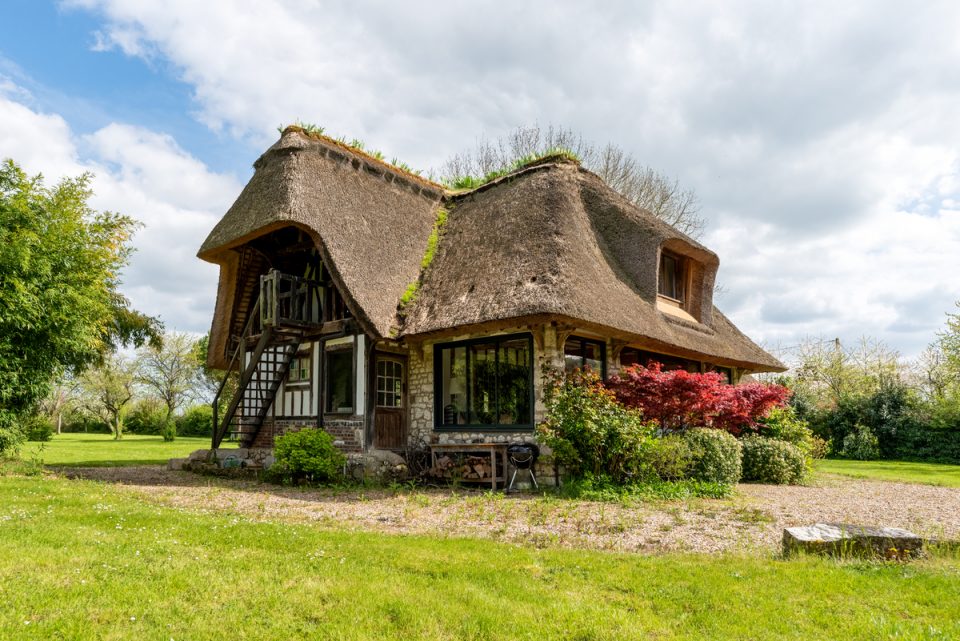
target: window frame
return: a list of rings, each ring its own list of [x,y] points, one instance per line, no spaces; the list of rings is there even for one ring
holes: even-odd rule
[[[535,425],[535,407],[534,370],[537,363],[532,333],[515,333],[480,337],[464,340],[434,344],[433,388],[434,392],[434,432],[532,432]],[[443,415],[442,380],[442,354],[445,349],[467,348],[475,344],[496,343],[495,357],[496,369],[499,373],[499,361],[500,343],[521,339],[526,340],[530,357],[529,368],[529,396],[530,422],[505,425],[496,425],[472,423],[448,425],[442,423]],[[470,350],[466,349],[466,407],[470,409],[472,400],[470,386],[471,361]],[[495,387],[495,415],[499,417],[500,413],[499,400],[499,375]]]
[[[356,383],[356,354],[355,343],[350,342],[341,345],[325,346],[322,356],[324,360],[323,366],[323,411],[324,415],[352,416],[357,414]],[[350,394],[351,406],[349,410],[343,411],[331,407],[333,397],[331,388],[333,381],[331,376],[330,357],[338,354],[349,353],[350,357]]]
[[[285,384],[292,387],[307,386],[313,381],[313,359],[312,348],[298,352],[292,359],[286,375]],[[298,364],[304,361],[308,362],[306,369],[307,373],[306,377],[301,377],[299,373],[303,371],[303,367]],[[294,372],[298,372],[296,377],[293,376]]]
[[[685,308],[688,288],[686,280],[688,268],[687,267],[687,259],[679,254],[665,250],[661,250],[658,266],[657,279],[657,296],[676,304],[681,308]],[[675,288],[679,294],[678,298],[664,292],[661,287],[663,281],[664,263],[665,259],[673,260],[675,264],[674,274],[675,278]]]
[[[564,368],[566,372],[566,360],[567,356],[566,347],[567,343],[573,340],[580,340],[581,360],[579,367],[582,372],[585,367],[586,355],[586,345],[591,344],[600,346],[601,373],[601,379],[607,381],[607,372],[608,368],[607,357],[606,341],[601,339],[594,339],[576,335],[570,335],[565,339],[562,347],[564,362]]]

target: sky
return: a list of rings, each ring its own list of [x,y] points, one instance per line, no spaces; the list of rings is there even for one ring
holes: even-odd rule
[[[162,3],[130,0],[6,0],[0,28],[0,158],[13,158],[29,173],[42,173],[48,181],[93,172],[94,208],[129,214],[142,223],[122,288],[137,309],[160,317],[170,329],[205,333],[210,327],[218,269],[194,257],[201,243],[252,175],[252,163],[278,137],[277,127],[300,120],[325,126],[327,133],[359,138],[417,168],[437,168],[452,154],[523,125],[567,126],[597,144],[611,142],[697,193],[708,226],[701,240],[721,256],[719,307],[749,336],[788,359],[791,347],[810,336],[851,342],[867,334],[912,358],[932,341],[960,296],[960,4],[953,2],[606,2],[593,7],[581,2],[340,2],[265,0],[166,0]]]

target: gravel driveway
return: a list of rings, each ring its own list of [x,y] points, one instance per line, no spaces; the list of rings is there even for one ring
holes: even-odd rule
[[[733,499],[679,501],[631,505],[512,495],[466,490],[441,489],[416,491],[291,489],[248,481],[217,479],[155,466],[112,468],[81,468],[61,470],[67,476],[114,483],[147,501],[190,511],[236,513],[252,519],[315,523],[323,527],[392,533],[479,537],[527,545],[575,547],[646,552],[677,550],[708,552],[759,549],[769,551],[778,549],[783,527],[821,522],[840,522],[901,527],[939,538],[960,539],[960,489],[820,476],[814,485],[801,487],[742,484]]]

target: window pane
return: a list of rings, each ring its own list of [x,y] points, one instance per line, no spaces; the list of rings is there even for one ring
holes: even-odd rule
[[[467,380],[466,347],[460,347],[456,348],[441,348],[440,353],[440,372],[436,372],[440,380],[440,405],[442,409],[442,425],[458,425],[467,423]]]
[[[679,267],[677,259],[672,256],[665,254],[661,254],[660,270],[659,289],[660,293],[671,298],[677,299],[681,298],[678,284]]]
[[[531,357],[528,339],[519,339],[500,343],[499,354],[498,398],[499,408],[498,424],[503,425],[532,424],[530,403]]]
[[[497,423],[496,408],[496,343],[484,343],[469,346],[470,361],[469,376],[470,408],[469,423],[477,425],[493,425]]]
[[[327,412],[344,413],[353,412],[353,350],[338,350],[327,353],[326,358],[327,397],[326,408]]]
[[[380,360],[377,367],[378,373],[377,378],[378,406],[383,407],[398,408],[402,406],[402,365],[396,361],[386,361]]]
[[[565,341],[564,348],[564,357],[565,369],[568,373],[578,368],[582,368],[584,363],[583,358],[583,341],[579,338],[569,338]]]
[[[595,373],[602,376],[604,372],[603,345],[600,343],[589,341],[584,341],[584,369],[589,368]]]

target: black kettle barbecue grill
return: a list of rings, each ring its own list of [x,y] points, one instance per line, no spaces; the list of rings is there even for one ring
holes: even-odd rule
[[[539,489],[538,483],[534,474],[534,467],[540,452],[540,448],[535,443],[513,443],[507,447],[507,455],[510,462],[514,466],[514,471],[507,489],[508,492],[512,490],[518,471],[523,469],[528,471],[532,483],[535,488]]]

